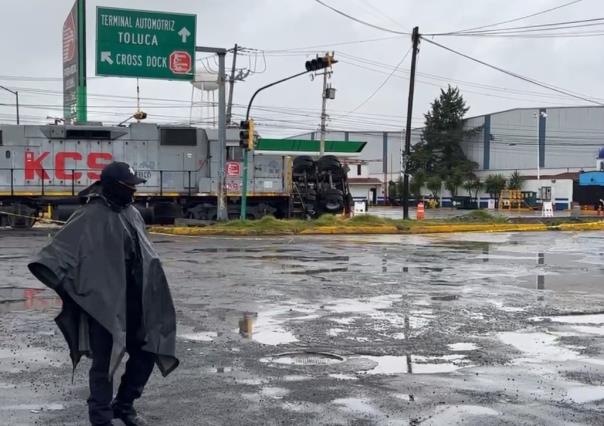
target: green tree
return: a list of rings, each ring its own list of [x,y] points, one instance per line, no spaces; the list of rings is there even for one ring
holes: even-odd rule
[[[413,173],[419,170],[425,171],[428,177],[436,176],[445,181],[449,180],[455,190],[461,185],[459,177],[450,177],[455,174],[461,175],[461,182],[470,176],[477,167],[476,163],[468,160],[460,145],[465,137],[478,132],[480,128],[464,130],[463,118],[469,109],[466,104],[458,88],[448,86],[447,90],[441,90],[439,98],[435,99],[431,105],[431,109],[425,115],[425,124],[420,140],[413,148],[409,161],[410,172]]]
[[[483,185],[483,184],[478,178],[474,177],[473,177],[464,182],[463,186],[466,191],[467,191],[469,196],[473,198],[478,202],[478,192],[482,189]]]
[[[445,188],[450,192],[452,197],[457,196],[457,192],[459,187],[463,184],[464,180],[464,176],[462,171],[457,170],[453,170],[452,173],[447,176],[444,181]]]
[[[441,178],[438,176],[432,176],[427,179],[426,184],[427,187],[434,197],[434,198],[438,198],[438,196],[441,190],[442,182]]]
[[[508,183],[508,189],[513,190],[520,190],[522,187],[523,179],[522,177],[516,169],[510,177]]]
[[[499,174],[490,175],[486,178],[485,183],[485,188],[486,192],[490,194],[491,198],[495,198],[495,199],[499,198],[501,192],[506,186],[506,180],[503,176]]]
[[[421,190],[426,182],[426,178],[425,173],[421,171],[417,171],[412,177],[410,184],[410,191],[416,200],[419,200],[421,197]]]
[[[389,203],[392,203],[392,201],[397,199],[398,197],[398,188],[396,182],[392,181],[388,181],[388,193]]]

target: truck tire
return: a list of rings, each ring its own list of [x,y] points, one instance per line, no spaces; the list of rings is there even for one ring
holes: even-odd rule
[[[342,173],[342,166],[339,160],[335,156],[331,155],[326,156],[322,157],[317,161],[317,168],[319,172],[324,172],[328,171],[335,172],[341,175]]]
[[[294,159],[293,164],[293,172],[296,173],[312,172],[315,167],[315,163],[311,156],[299,156]]]
[[[338,213],[344,210],[344,197],[342,191],[335,189],[328,189],[320,194],[320,199],[319,204],[322,210],[331,213]]]

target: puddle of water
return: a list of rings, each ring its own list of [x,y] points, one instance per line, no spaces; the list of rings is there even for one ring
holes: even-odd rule
[[[203,331],[205,332],[192,332],[188,333],[178,334],[177,337],[184,340],[195,342],[210,342],[214,340],[218,336],[217,332]]]
[[[0,289],[0,313],[4,313],[13,311],[32,310],[40,310],[48,308],[60,307],[62,303],[60,298],[53,292],[49,290],[40,288],[26,288],[4,287]]]
[[[303,381],[311,379],[312,378],[308,376],[298,375],[285,375],[287,376],[283,376],[282,380],[286,382],[294,382]]]
[[[493,409],[481,406],[467,405],[457,405],[455,406],[448,406],[438,409],[438,412],[434,415],[430,417],[430,425],[436,425],[467,424],[469,423],[474,424],[485,424],[485,422],[480,423],[476,422],[471,422],[472,417],[495,416],[499,416],[501,413]],[[491,424],[492,419],[487,422],[487,424]]]
[[[260,393],[262,396],[274,399],[282,399],[290,393],[288,389],[276,387],[265,387],[261,389]]]
[[[453,343],[455,344],[451,344],[447,345],[450,350],[453,351],[470,351],[477,350],[478,346],[476,344],[472,343]]]
[[[393,395],[395,398],[410,402],[416,401],[415,400],[415,396],[411,394],[393,394]]]
[[[334,313],[346,313],[369,314],[373,314],[379,311],[391,308],[394,302],[401,300],[401,295],[393,294],[395,295],[387,295],[370,298],[365,300],[353,299],[339,299],[330,301],[324,304],[324,309]]]
[[[522,312],[526,310],[525,308],[520,307],[516,307],[504,306],[503,302],[495,300],[487,300],[487,303],[489,303],[493,305],[499,310],[505,312]]]
[[[225,373],[229,373],[233,371],[233,368],[228,366],[224,366],[226,367],[219,367],[209,368],[205,369],[206,372],[213,373],[221,374]]]
[[[572,327],[572,329],[578,331],[576,332],[587,334],[604,335],[604,327],[588,326],[574,326],[576,327]]]
[[[265,383],[266,381],[262,379],[236,379],[236,382],[240,384],[252,386],[259,386]]]
[[[567,394],[568,398],[575,402],[580,404],[590,402],[596,401],[604,399],[604,387],[600,386],[580,386],[567,389]]]
[[[346,332],[347,330],[339,328],[334,328],[327,331],[327,333],[328,336],[334,337],[338,336],[338,335]]]
[[[572,324],[604,324],[604,314],[588,314],[584,315],[578,315],[558,316],[546,317],[542,319],[548,318],[552,321],[556,322]]]
[[[276,345],[297,342],[298,340],[292,332],[286,330],[282,325],[286,322],[314,318],[314,316],[308,314],[308,312],[303,310],[292,310],[288,307],[285,307],[266,311],[261,313],[249,312],[244,313],[242,318],[239,322],[239,334],[246,338],[250,338],[259,343],[267,345]],[[298,313],[303,315],[294,316]]]
[[[341,406],[348,411],[367,414],[371,415],[376,416],[381,414],[381,412],[368,402],[370,401],[357,398],[343,398],[339,399],[336,399],[332,401],[333,404]]]
[[[377,366],[367,372],[367,374],[382,374],[386,375],[397,374],[428,374],[447,373],[452,372],[467,366],[464,355],[449,355],[441,357],[428,357],[412,355],[405,356],[362,356],[377,363]]]
[[[358,377],[350,375],[342,374],[329,374],[328,376],[332,378],[334,378],[338,380],[358,380]]]
[[[345,325],[349,325],[354,323],[355,322],[357,318],[355,317],[348,317],[346,318],[329,318],[329,320],[335,322],[339,324]]]
[[[498,338],[505,344],[512,346],[529,357],[517,359],[516,362],[526,362],[537,363],[553,361],[567,361],[576,360],[580,358],[577,352],[558,346],[558,337],[546,333],[538,332],[503,332],[498,334]]]

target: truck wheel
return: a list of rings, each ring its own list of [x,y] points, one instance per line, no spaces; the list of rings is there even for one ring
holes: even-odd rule
[[[330,171],[342,174],[342,166],[340,162],[336,157],[332,155],[328,155],[320,158],[317,162],[317,167],[320,172]]]
[[[301,173],[313,171],[315,166],[314,160],[309,156],[299,156],[294,159],[293,164],[293,173]]]

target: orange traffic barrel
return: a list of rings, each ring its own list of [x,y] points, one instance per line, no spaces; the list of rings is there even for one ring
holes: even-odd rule
[[[423,202],[419,202],[417,206],[416,217],[417,220],[423,220],[425,217],[425,213],[424,204]]]

